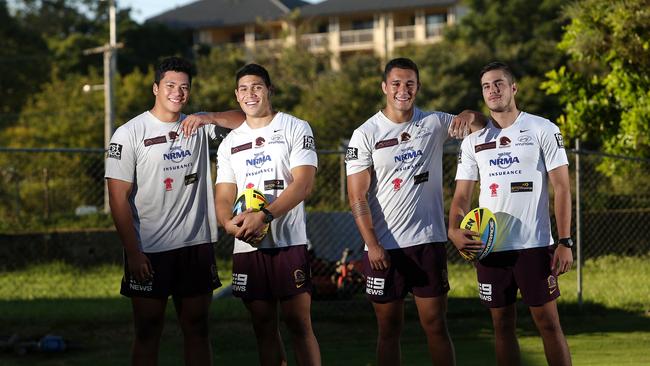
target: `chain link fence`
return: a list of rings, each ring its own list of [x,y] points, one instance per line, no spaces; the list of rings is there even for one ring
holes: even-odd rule
[[[104,151],[100,149],[0,149],[0,234],[28,233],[113,228],[110,216],[105,213],[104,170]],[[580,240],[582,260],[608,254],[636,255],[650,251],[650,240],[641,229],[650,219],[650,161],[613,156],[582,150],[570,150],[569,155],[574,205],[573,234]],[[363,279],[359,272],[363,245],[347,205],[343,151],[319,151],[319,168],[315,189],[307,202],[308,216],[308,228],[316,299],[336,299],[352,297],[363,293]],[[443,164],[444,194],[447,211],[453,194],[456,163],[457,142],[453,141],[446,147]],[[232,238],[222,234],[217,247],[219,257],[229,258],[232,250]],[[454,263],[462,259],[449,244],[449,260]]]

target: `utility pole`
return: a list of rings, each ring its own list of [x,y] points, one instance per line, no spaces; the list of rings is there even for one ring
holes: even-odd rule
[[[116,72],[116,64],[117,49],[124,47],[122,43],[117,43],[116,36],[116,7],[115,0],[108,0],[109,4],[109,42],[103,46],[85,50],[83,51],[84,55],[103,53],[104,85],[104,108],[105,112],[104,123],[104,148],[108,149],[110,141],[114,128],[114,95],[113,78]],[[104,213],[110,213],[108,190],[106,181],[104,184]]]

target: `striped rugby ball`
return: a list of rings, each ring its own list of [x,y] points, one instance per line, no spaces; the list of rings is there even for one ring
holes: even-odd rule
[[[234,216],[246,211],[250,207],[254,213],[260,210],[269,204],[264,194],[256,188],[245,188],[235,201],[233,207],[232,212]],[[253,241],[248,243],[253,246],[257,246],[265,237],[269,230],[269,224],[266,224],[259,236],[254,239]]]
[[[463,219],[460,226],[461,229],[465,229],[480,233],[480,236],[473,237],[474,240],[480,240],[485,244],[482,251],[477,253],[469,252],[461,250],[459,252],[463,258],[469,261],[480,260],[486,257],[492,250],[496,241],[497,229],[497,223],[495,215],[488,208],[475,208],[468,213]]]

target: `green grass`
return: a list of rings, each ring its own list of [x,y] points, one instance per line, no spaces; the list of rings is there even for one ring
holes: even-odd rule
[[[0,352],[0,365],[105,365],[128,364],[132,333],[130,302],[118,295],[121,266],[109,265],[82,269],[59,262],[36,265],[11,272],[0,272],[0,337],[16,333],[26,337],[34,337],[50,333],[64,336],[74,348],[61,354],[46,355],[36,353],[18,356],[10,352]],[[604,257],[584,264],[584,303],[581,307],[576,303],[575,272],[562,276],[559,282],[563,295],[560,299],[560,314],[572,353],[574,365],[650,365],[650,356],[647,351],[650,344],[650,255],[640,257]],[[319,301],[314,303],[313,316],[315,330],[321,347],[324,365],[373,365],[376,331],[374,316],[368,302],[362,299],[352,301]],[[492,330],[488,312],[477,301],[474,269],[468,264],[452,264],[449,270],[452,287],[449,304],[449,326],[455,345],[459,365],[494,365]],[[213,302],[211,327],[215,364],[257,365],[255,338],[247,313],[241,302],[235,299],[220,299]],[[405,327],[402,339],[403,365],[429,365],[424,336],[419,326],[413,301],[407,301]],[[524,365],[545,365],[541,340],[525,307],[520,306],[518,328]],[[182,363],[182,340],[170,305],[161,347],[161,365],[177,365]],[[222,261],[220,276],[223,280],[229,279],[228,264]],[[289,350],[291,341],[283,328],[284,338]]]

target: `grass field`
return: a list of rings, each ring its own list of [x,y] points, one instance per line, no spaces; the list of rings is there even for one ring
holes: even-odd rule
[[[0,352],[0,365],[128,365],[130,341],[132,336],[130,302],[117,294],[121,270],[116,264],[90,268],[79,268],[61,263],[48,263],[0,273],[0,337],[16,334],[29,338],[50,333],[63,336],[73,348],[60,354],[29,353],[21,357],[10,351]],[[560,314],[572,353],[574,365],[650,365],[650,254],[642,257],[603,257],[586,263],[584,269],[584,304],[580,307],[576,302],[575,272],[562,276],[559,282],[564,295],[560,298]],[[362,298],[354,301],[319,301],[314,303],[313,315],[315,331],[321,347],[324,365],[373,365],[376,331],[373,314],[369,303]],[[472,266],[457,263],[449,268],[452,290],[449,303],[449,323],[459,365],[494,365],[491,324],[487,310],[482,308],[475,296],[475,280]],[[257,361],[255,341],[246,310],[238,299],[220,299],[213,302],[211,331],[216,365],[256,365]],[[403,365],[429,365],[424,336],[418,325],[414,303],[407,301],[406,324],[402,339]],[[518,325],[524,365],[545,365],[541,342],[525,307],[520,307]],[[180,333],[170,306],[161,349],[161,365],[182,365],[182,347]],[[225,279],[230,276],[226,269],[219,277]],[[285,341],[290,349],[290,340],[285,332]],[[224,262],[220,268],[228,268]],[[294,364],[289,352],[290,364]]]

